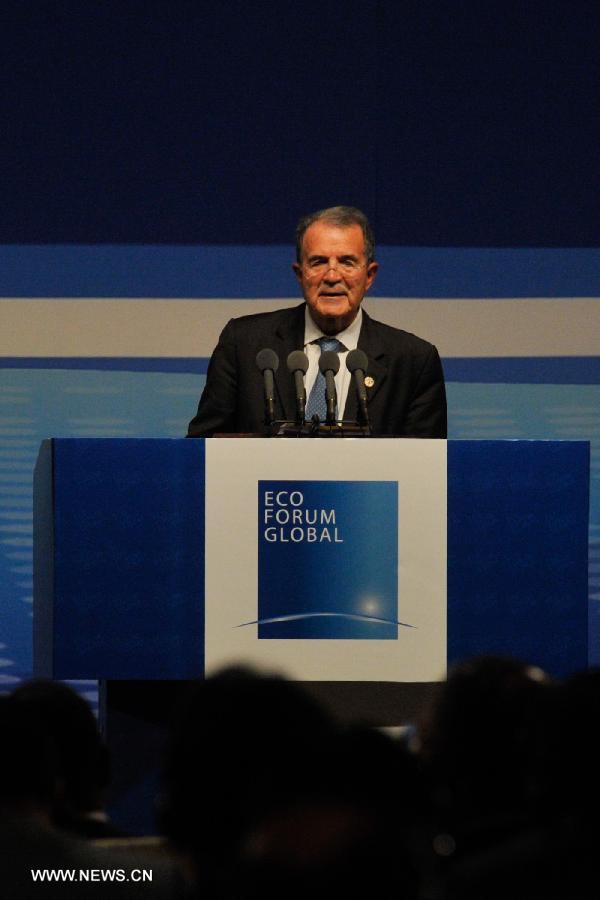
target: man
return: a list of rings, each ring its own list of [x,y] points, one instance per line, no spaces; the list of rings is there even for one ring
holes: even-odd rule
[[[356,420],[358,400],[344,361],[348,351],[357,348],[367,354],[367,393],[369,417],[373,434],[436,438],[446,438],[446,400],[442,368],[436,348],[416,336],[372,320],[361,307],[362,299],[374,281],[379,267],[374,257],[374,238],[366,216],[357,208],[340,206],[319,211],[301,220],[296,231],[297,261],[292,265],[306,302],[296,308],[232,319],[223,330],[210,362],[206,384],[196,415],[189,425],[188,436],[198,437],[221,433],[265,432],[263,378],[255,362],[258,351],[268,347],[276,352],[281,362],[275,376],[276,419],[293,420],[295,411],[294,383],[285,363],[290,351],[303,349],[309,360],[306,382],[309,415],[311,411],[311,390],[318,376],[318,360],[322,349],[319,339],[337,338],[341,364],[336,379],[339,419]]]

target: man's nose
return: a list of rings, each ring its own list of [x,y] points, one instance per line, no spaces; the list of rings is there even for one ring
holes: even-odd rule
[[[324,277],[326,281],[334,283],[340,281],[341,277],[340,273],[337,268],[337,265],[335,265],[330,261],[326,272]]]

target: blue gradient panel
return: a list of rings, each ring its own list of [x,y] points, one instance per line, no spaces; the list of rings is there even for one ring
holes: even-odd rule
[[[473,358],[444,357],[443,364],[446,382],[475,383],[570,384],[575,385],[600,384],[600,357],[495,357]],[[174,374],[192,374],[207,375],[209,359],[205,357],[29,357],[1,357],[0,364],[2,369],[26,369],[136,372]]]
[[[300,296],[290,267],[295,253],[292,243],[267,245],[201,244],[192,246],[55,244],[51,245],[0,245],[0,296],[18,298],[163,298],[276,298]],[[371,295],[381,297],[476,298],[596,297],[600,295],[600,248],[502,248],[379,246],[376,250],[381,269]]]
[[[100,371],[113,371],[175,374],[182,373],[196,373],[206,375],[208,367],[209,359],[201,357],[188,358],[182,357],[37,357],[0,357],[0,369],[30,369]]]
[[[396,482],[320,481],[260,481],[258,488],[258,639],[397,639],[398,625],[398,486]]]
[[[513,384],[596,385],[600,384],[600,356],[592,357],[503,357],[468,358],[447,357],[442,360],[446,382],[464,383]]]
[[[149,371],[129,371],[128,360],[120,367],[117,359],[89,361],[88,370],[71,368],[71,359],[50,361],[49,367],[29,368],[26,360],[21,367],[0,368],[0,611],[0,693],[11,689],[32,673],[32,476],[41,441],[50,436],[69,438],[113,438],[182,437],[195,410],[205,379],[203,375],[160,371],[160,364]]]
[[[448,665],[476,654],[504,654],[510,646],[511,655],[539,666],[555,676],[565,676],[588,665],[587,555],[588,551],[589,445],[583,442],[564,442],[448,441]]]
[[[64,440],[53,442],[55,551],[54,556],[54,596],[43,599],[53,603],[55,678],[194,678],[204,674],[204,442],[157,440]]]
[[[572,386],[564,384],[502,384],[484,383],[462,384],[451,383],[447,385],[449,413],[449,438],[471,440],[518,439],[523,440],[590,441],[589,547],[588,585],[589,607],[589,665],[600,666],[600,420],[597,413],[600,408],[600,384]]]

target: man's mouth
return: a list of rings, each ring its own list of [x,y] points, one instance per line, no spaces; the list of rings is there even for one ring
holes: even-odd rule
[[[323,297],[335,298],[340,297],[347,297],[347,293],[342,291],[340,292],[329,292],[321,291],[319,295]]]

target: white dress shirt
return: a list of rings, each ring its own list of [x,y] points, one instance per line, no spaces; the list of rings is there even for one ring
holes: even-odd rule
[[[307,305],[305,312],[304,351],[308,357],[309,365],[305,378],[306,395],[309,397],[319,370],[318,362],[321,350],[317,342],[321,337],[334,338],[344,345],[345,350],[339,352],[340,362],[340,368],[335,377],[336,390],[338,403],[337,407],[336,418],[341,419],[343,415],[351,379],[350,373],[346,367],[346,358],[349,351],[357,348],[358,340],[362,323],[362,308],[360,307],[354,320],[346,329],[335,335],[325,335],[314,322]]]

